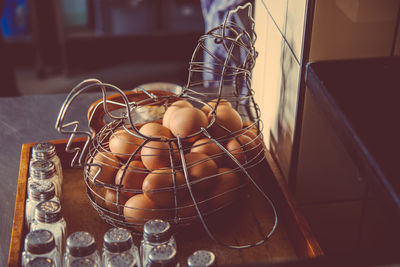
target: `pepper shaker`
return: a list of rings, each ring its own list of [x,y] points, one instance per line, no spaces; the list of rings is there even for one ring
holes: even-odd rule
[[[80,232],[75,232],[70,235],[69,236],[66,241],[66,249],[64,257],[64,267],[72,266],[73,262],[75,264],[87,262],[85,263],[89,264],[94,263],[94,265],[88,265],[93,266],[100,267],[101,262],[99,254],[97,250],[96,243],[94,238],[91,234],[87,232],[82,231]]]
[[[159,245],[167,244],[171,246],[176,250],[176,244],[170,224],[166,221],[159,219],[153,219],[155,220],[150,220],[145,223],[143,229],[143,238],[141,242],[140,250],[142,262],[142,266],[146,266],[151,249]]]
[[[168,244],[162,244],[164,245],[159,245],[152,248],[149,254],[148,261],[145,267],[179,267],[180,265],[177,260],[177,254],[176,249],[172,246]]]
[[[33,261],[37,258],[51,259],[55,267],[60,267],[61,265],[60,253],[56,246],[54,235],[50,231],[43,229],[39,229],[41,230],[36,230],[29,233],[25,236],[24,251],[22,254],[22,266],[28,266],[29,263]]]
[[[60,198],[62,193],[61,189],[61,185],[58,176],[56,172],[54,163],[52,161],[44,160],[35,160],[30,163],[30,176],[28,179],[28,189],[31,182],[36,182],[40,183],[44,181],[53,182],[55,187],[55,192],[58,198]]]
[[[127,262],[130,262],[130,254],[133,258],[135,263],[139,258],[138,248],[134,245],[132,236],[130,232],[123,228],[115,227],[108,230],[104,235],[104,240],[103,251],[102,256],[103,266],[108,266],[111,258],[115,255],[123,254],[123,256],[114,258],[114,262],[117,262],[117,258],[123,262],[123,259],[127,259]]]
[[[204,267],[215,266],[215,254],[210,251],[204,250],[200,250],[196,251],[188,257],[187,262],[188,267]]]
[[[48,181],[44,181],[41,183],[33,182],[29,184],[28,191],[28,197],[26,201],[26,209],[25,216],[27,225],[29,229],[32,222],[33,222],[34,218],[35,209],[37,204],[43,201],[53,201],[60,202],[58,198],[55,194],[55,187],[53,183]]]
[[[59,202],[53,201],[43,201],[36,205],[35,212],[35,219],[31,225],[31,231],[41,229],[45,229],[50,231],[54,236],[55,241],[56,245],[62,255],[63,245],[65,241],[66,227],[66,222],[61,213],[61,206]]]
[[[62,167],[60,159],[56,153],[55,146],[54,144],[47,142],[42,142],[34,145],[32,149],[32,160],[49,160],[53,162],[55,166],[58,177],[59,177],[60,183],[62,185],[63,178]]]

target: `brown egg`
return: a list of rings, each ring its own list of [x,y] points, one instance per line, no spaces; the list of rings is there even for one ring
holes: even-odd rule
[[[161,207],[175,207],[175,195],[173,179],[173,173],[172,169],[161,169],[159,170],[155,170],[148,174],[143,183],[143,193],[156,204]],[[175,174],[175,178],[176,194],[178,203],[183,199],[187,197],[188,193],[187,187],[185,186],[186,182],[185,178],[182,172],[176,170]],[[183,186],[185,187],[178,187]]]
[[[265,157],[264,152],[264,144],[261,138],[261,135],[259,136],[252,131],[248,131],[244,133],[246,134],[244,135],[249,136],[252,141],[251,143],[252,149],[251,148],[250,158],[252,159],[250,163],[252,165],[256,164],[253,169],[255,169],[259,167],[262,163],[263,158]]]
[[[141,158],[144,165],[147,169],[151,170],[165,168],[171,168],[170,155],[170,147],[168,142],[154,141],[150,141],[142,148],[141,153]],[[176,144],[172,142],[172,152],[173,160],[177,162],[180,158]]]
[[[231,103],[229,102],[225,99],[221,98],[219,103],[218,106],[227,105],[225,106],[232,107]],[[201,109],[207,116],[211,110],[212,110],[208,105],[204,105]],[[216,104],[218,99],[217,98],[212,100],[208,102],[207,103],[213,108],[214,108]]]
[[[245,153],[244,155],[245,145],[246,143],[241,142],[244,141],[248,141],[247,136],[243,135],[239,138],[237,137],[233,138],[226,143],[225,148],[237,159],[241,165],[245,164],[246,160],[247,159]],[[231,168],[236,168],[239,166],[228,156],[230,155],[226,155],[225,158],[225,165],[230,167]],[[242,136],[246,136],[243,139]]]
[[[140,228],[147,221],[151,219],[164,219],[172,217],[170,211],[160,208],[152,201],[148,197],[143,194],[137,194],[127,200],[125,204],[124,211],[125,221],[133,223],[138,225],[134,228]]]
[[[226,105],[222,105],[217,107],[216,112],[216,121],[210,129],[211,134],[214,138],[218,138],[229,134],[241,130],[243,125],[241,117],[239,113],[234,109]],[[213,116],[211,111],[208,115],[209,122],[211,122]]]
[[[102,182],[106,184],[114,184],[114,178],[121,165],[116,156],[109,152],[97,152],[92,159],[89,160],[89,163],[99,164],[101,166],[101,170],[99,174],[96,179],[96,181],[98,181]],[[91,181],[94,177],[100,169],[100,167],[96,166],[90,166],[88,167],[89,173],[88,171]]]
[[[109,147],[111,152],[112,152],[120,158],[124,160],[127,160],[136,150],[144,141],[144,139],[142,139],[131,134],[124,129],[117,129],[111,136],[109,142]],[[140,158],[140,152],[139,150],[134,159],[136,159],[136,160]]]
[[[220,175],[219,175],[215,182],[215,186],[213,188],[210,193],[210,197],[209,202],[210,209],[214,210],[223,206],[236,199],[240,194],[241,188],[236,188],[241,185],[240,177],[237,172],[232,172],[232,169],[226,168],[221,168],[217,170]]]
[[[185,107],[193,107],[191,103],[187,101],[183,100],[178,100],[170,105],[164,114],[162,122],[162,125],[168,128],[169,130],[170,126],[170,118],[171,118],[173,113],[180,108]]]
[[[139,132],[143,134],[144,135],[151,137],[162,137],[171,138],[173,137],[169,129],[159,123],[155,122],[150,122],[145,124],[141,127]]]
[[[211,157],[216,162],[218,166],[222,164],[225,154],[217,144],[212,141],[208,138],[203,138],[194,142],[190,151],[191,152],[196,152],[203,153]]]
[[[188,172],[190,181],[193,189],[203,191],[208,189],[213,186],[215,176],[214,178],[210,176],[217,174],[218,170],[217,164],[207,155],[203,153],[191,152],[187,154],[186,153],[185,158]],[[194,182],[206,177],[210,177],[211,178],[205,180],[195,183]]]
[[[189,102],[185,100],[179,100],[174,102],[170,105],[172,106],[181,107],[193,107],[193,105]]]
[[[207,117],[200,109],[187,107],[183,107],[175,111],[172,116],[170,120],[170,129],[174,136],[180,135],[181,138],[184,138],[193,134],[200,131],[201,127],[205,127],[208,125],[208,121]],[[200,134],[184,141],[192,142],[199,138],[202,135]]]
[[[128,197],[132,197],[135,193],[131,192],[125,192],[122,190],[129,189],[141,190],[143,182],[148,173],[148,170],[146,169],[141,161],[131,161],[128,166],[124,166],[118,171],[116,176],[115,179],[115,184],[122,184],[123,186],[121,190],[121,194]],[[125,175],[124,173],[125,170]]]
[[[106,189],[104,197],[105,199],[105,207],[110,211],[116,213],[118,213],[118,205],[120,205],[120,209],[122,213],[123,211],[123,206],[128,199],[129,198],[121,194],[119,196],[119,200],[117,203],[117,198],[116,193],[115,191],[110,189]]]

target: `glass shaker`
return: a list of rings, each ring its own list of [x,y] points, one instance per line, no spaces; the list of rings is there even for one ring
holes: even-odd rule
[[[143,229],[143,238],[141,242],[140,250],[142,262],[142,266],[146,266],[148,259],[149,254],[152,248],[159,245],[166,244],[172,246],[176,251],[176,244],[170,224],[166,221],[159,219],[153,219],[155,220],[150,220],[145,223]]]
[[[87,265],[92,266],[101,267],[101,260],[99,254],[97,250],[96,243],[94,237],[88,232],[81,231],[79,232],[75,232],[70,235],[67,239],[66,244],[66,249],[64,257],[64,267],[73,266],[72,264],[84,263],[89,264],[94,263],[94,265]],[[79,266],[78,264],[74,266]],[[82,266],[87,266],[86,264]]]
[[[30,183],[35,182],[42,183],[40,182],[46,181],[53,182],[55,186],[55,192],[58,198],[60,198],[61,194],[62,194],[60,181],[56,172],[54,164],[52,161],[42,160],[35,160],[30,163],[30,176],[28,180],[28,189]]]
[[[37,258],[47,258],[51,259],[55,267],[60,267],[61,265],[60,253],[56,246],[54,236],[50,231],[43,229],[32,231],[25,236],[24,252],[22,254],[22,266],[28,266],[28,264]]]
[[[43,201],[55,201],[59,203],[59,199],[55,194],[55,188],[53,182],[44,181],[41,183],[34,182],[29,184],[28,191],[28,198],[26,201],[26,209],[25,216],[27,225],[30,230],[30,224],[33,222],[35,209],[37,204]]]
[[[115,227],[108,230],[104,235],[104,240],[103,251],[102,256],[103,266],[107,266],[111,259],[114,255],[123,254],[124,256],[119,257],[120,260],[127,259],[131,257],[127,255],[131,254],[135,262],[139,257],[138,250],[136,246],[134,245],[132,236],[130,232],[123,228]],[[116,258],[113,260],[116,261]]]
[[[59,177],[60,183],[62,185],[63,178],[62,167],[60,159],[56,153],[55,146],[54,144],[47,142],[42,142],[34,145],[32,149],[32,160],[49,160],[53,162],[55,166],[58,177]]]
[[[215,254],[210,251],[204,250],[200,250],[196,251],[188,257],[187,262],[188,267],[204,267],[215,266]]]
[[[103,263],[103,266],[106,267],[134,267],[139,266],[137,260],[136,256],[135,258],[131,253],[119,253],[121,254],[116,254],[111,257],[110,258],[107,262],[108,263]]]
[[[144,267],[179,267],[180,265],[178,262],[176,249],[172,246],[168,244],[162,244],[164,245],[159,245],[152,248],[149,254],[148,261]]]
[[[30,267],[56,267],[53,260],[51,258],[43,257],[38,257],[31,261],[25,266]]]
[[[59,202],[53,201],[43,201],[36,205],[35,212],[35,220],[31,224],[31,231],[41,229],[45,229],[50,231],[54,236],[55,242],[58,249],[62,254],[63,249],[63,245],[65,241],[66,227],[66,222],[62,216],[61,211],[61,206]]]

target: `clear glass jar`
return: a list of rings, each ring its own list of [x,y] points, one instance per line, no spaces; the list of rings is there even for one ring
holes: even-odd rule
[[[92,266],[101,267],[101,260],[99,254],[97,250],[96,243],[94,237],[90,233],[82,231],[83,232],[75,232],[70,235],[69,236],[66,241],[66,250],[64,256],[64,267],[73,266],[72,264],[84,263],[85,262],[88,264],[94,263],[94,265],[82,265],[85,266]],[[80,266],[79,264],[74,266]]]
[[[33,222],[36,205],[43,201],[55,201],[60,203],[59,199],[55,194],[55,187],[53,183],[48,181],[44,181],[41,183],[34,182],[29,184],[28,191],[28,198],[26,201],[26,209],[25,214],[26,224],[30,230],[30,224]]]
[[[215,266],[215,255],[213,252],[205,250],[200,250],[196,251],[188,257],[187,262],[188,267],[204,267]]]
[[[56,267],[53,260],[49,258],[45,257],[38,257],[31,261],[25,266],[30,267]]]
[[[172,246],[168,244],[162,244],[164,245],[159,245],[152,248],[149,253],[148,262],[143,266],[148,267],[179,267],[180,265],[178,262],[176,249]]]
[[[52,161],[44,160],[35,160],[30,163],[30,176],[28,179],[28,189],[30,183],[35,182],[42,183],[40,182],[46,181],[53,182],[55,186],[55,191],[58,198],[60,198],[62,193],[61,185],[59,179],[59,178],[56,172],[54,163]]]
[[[159,219],[153,219],[155,220],[150,220],[145,223],[143,229],[143,238],[141,242],[140,251],[142,263],[142,266],[146,266],[151,249],[159,245],[167,244],[171,246],[176,250],[176,244],[170,224],[166,221]]]
[[[60,159],[56,153],[55,146],[54,144],[47,142],[42,142],[34,145],[32,149],[32,160],[49,160],[53,162],[55,166],[58,177],[59,177],[60,183],[62,186],[63,178],[62,167]]]
[[[99,266],[98,263],[97,263],[91,259],[87,258],[77,258],[73,260],[69,263],[69,266],[74,267],[97,267]]]
[[[62,216],[61,211],[61,206],[59,202],[53,201],[43,201],[36,205],[35,212],[35,220],[31,224],[31,231],[40,229],[44,229],[48,230],[53,233],[55,241],[56,246],[62,255],[65,240],[66,230],[66,222]]]
[[[28,266],[28,264],[37,258],[50,258],[53,262],[55,267],[61,267],[61,260],[60,253],[56,246],[54,235],[50,231],[43,229],[32,231],[25,236],[24,251],[22,254],[22,266]]]
[[[103,263],[103,266],[106,267],[135,267],[139,266],[137,259],[139,259],[135,257],[130,253],[119,253],[121,254],[116,254],[109,258],[106,263]]]
[[[104,239],[102,257],[103,266],[107,266],[110,262],[111,257],[124,253],[124,257],[120,259],[123,260],[123,258],[129,259],[131,254],[136,264],[136,259],[139,259],[139,255],[137,247],[134,245],[132,236],[130,232],[126,229],[117,227],[115,227],[108,230],[104,235]],[[115,257],[114,261],[116,262],[117,260]]]

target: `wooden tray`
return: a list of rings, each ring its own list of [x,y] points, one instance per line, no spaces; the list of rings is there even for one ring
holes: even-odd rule
[[[263,182],[263,187],[276,205],[279,220],[276,232],[263,244],[254,248],[239,250],[230,249],[217,244],[208,237],[201,225],[195,225],[177,232],[176,236],[180,263],[186,265],[186,258],[197,249],[205,249],[213,251],[216,255],[218,265],[226,264],[263,263],[281,260],[292,260],[316,257],[324,254],[312,233],[306,221],[297,208],[293,197],[289,191],[286,183],[270,154],[266,152],[266,162],[258,172],[259,176]],[[66,140],[50,141],[56,145],[56,150],[62,162],[64,180],[62,205],[63,215],[67,222],[67,236],[71,233],[77,231],[88,231],[94,235],[100,253],[103,243],[102,239],[104,234],[111,226],[104,222],[90,204],[86,194],[86,190],[81,169],[74,169],[70,167],[73,154],[65,152]],[[262,239],[262,234],[267,233],[273,224],[273,216],[271,208],[260,194],[249,192],[248,196],[244,197],[246,201],[237,206],[229,214],[229,219],[222,221],[212,228],[221,240],[230,244],[246,244]],[[27,230],[24,220],[27,178],[31,149],[34,143],[29,144],[23,144],[22,149],[13,225],[8,262],[9,266],[19,266],[24,244],[24,240]],[[139,245],[141,237],[140,235],[134,235],[135,245]],[[84,144],[84,138],[73,143],[78,146]]]

